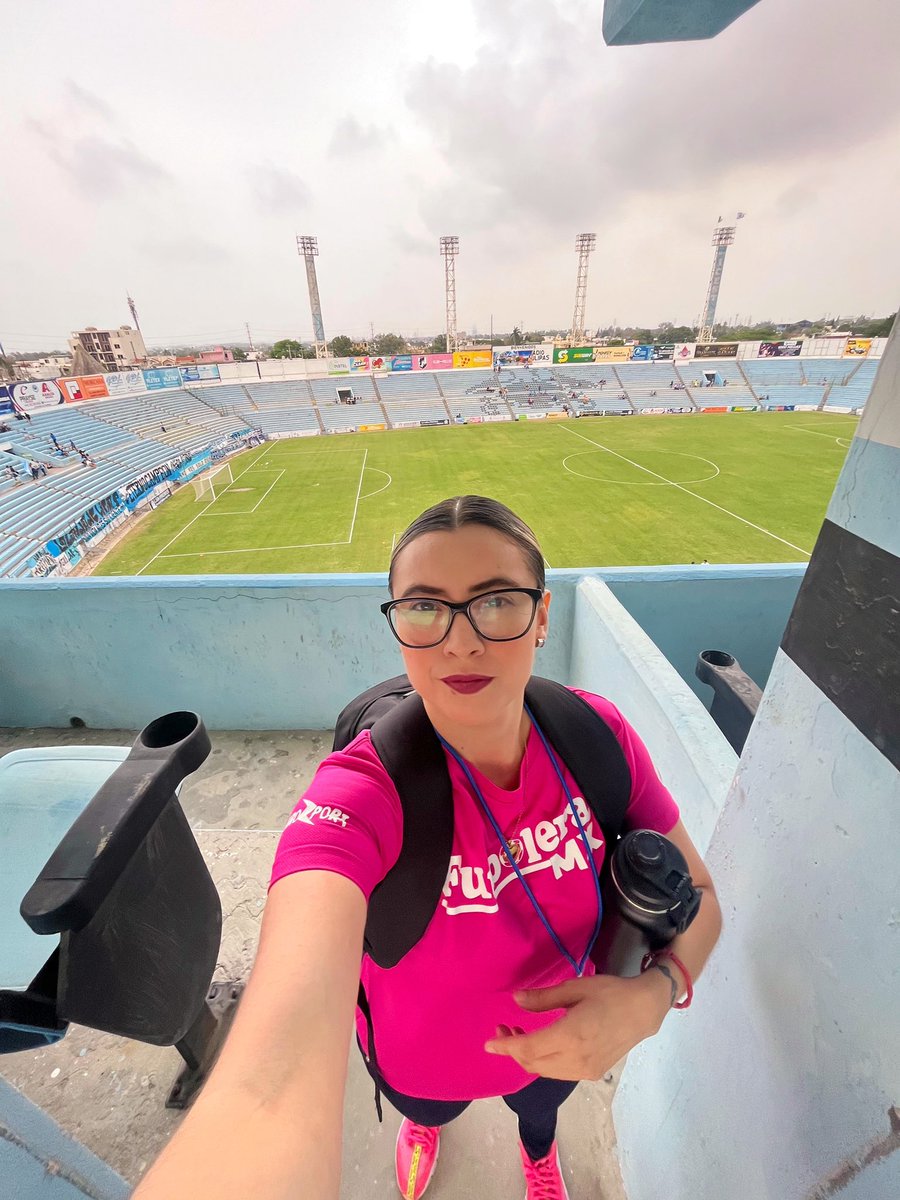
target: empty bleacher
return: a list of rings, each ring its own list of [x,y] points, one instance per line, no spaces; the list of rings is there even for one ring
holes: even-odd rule
[[[745,359],[741,360],[740,367],[752,387],[757,391],[779,386],[798,385],[802,386],[806,381],[803,371],[800,357]]]
[[[689,389],[694,403],[700,408],[724,405],[750,406],[758,403],[758,399],[748,384],[737,361],[733,359],[718,359],[693,361],[676,364],[676,372]],[[707,383],[706,375],[715,375],[712,384]]]
[[[629,400],[636,411],[648,408],[693,407],[690,389],[677,377],[672,361],[656,361],[615,365],[614,372]]]

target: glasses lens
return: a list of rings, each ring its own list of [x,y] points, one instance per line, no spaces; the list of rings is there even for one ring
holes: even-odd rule
[[[535,613],[535,601],[527,592],[510,590],[486,595],[478,598],[471,606],[470,611],[473,623],[480,634],[489,639],[500,640],[512,640],[522,636],[527,632]]]
[[[401,642],[411,647],[427,647],[435,644],[443,638],[449,623],[450,611],[441,601],[425,599],[408,600],[395,603],[390,610],[390,618],[393,629]]]

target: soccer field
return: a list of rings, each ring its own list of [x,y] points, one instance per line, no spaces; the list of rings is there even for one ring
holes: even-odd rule
[[[272,441],[230,461],[234,482],[210,500],[197,501],[189,485],[145,518],[101,563],[94,574],[121,575],[385,571],[395,539],[418,513],[441,498],[462,493],[484,493],[506,502],[535,529],[551,567],[666,564],[807,561],[858,419],[841,413],[764,413],[533,421]]]

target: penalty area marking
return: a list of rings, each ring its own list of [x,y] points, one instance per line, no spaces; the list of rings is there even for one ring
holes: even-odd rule
[[[598,450],[577,452],[566,456],[562,463],[563,468],[574,475],[587,480],[625,486],[665,486],[671,482],[660,477],[660,481],[626,481],[586,475],[567,466],[569,460],[577,457],[596,454]],[[707,464],[713,468],[713,474],[696,479],[682,481],[684,485],[692,485],[709,481],[720,475],[720,470],[714,462],[701,456],[686,453],[661,450],[649,451],[649,453],[659,453],[675,455],[690,458]]]
[[[313,548],[320,548],[347,545],[351,545],[360,496],[363,476],[366,466],[367,450],[365,450],[359,479],[348,539],[321,543],[306,543],[290,545],[258,547],[209,551],[179,552],[168,554],[161,554],[157,557],[169,558],[203,557],[233,554],[244,554]]]
[[[365,500],[373,497],[379,494],[390,486],[393,482],[392,477],[390,474],[378,468],[367,468],[368,470],[377,472],[387,478],[387,483],[383,484],[380,488],[373,492],[367,493],[359,498]]]
[[[586,436],[563,425],[559,425],[560,430],[578,437],[599,449],[607,452],[639,469],[649,474],[692,497],[716,509],[746,525],[801,553],[810,558],[812,553],[782,538],[771,531],[731,511],[701,495],[690,491],[687,487],[666,478],[602,444],[594,441]]]
[[[247,515],[255,512],[277,483],[285,473],[285,468],[277,472],[276,477],[254,506],[248,510],[234,510],[227,512],[204,512],[200,514],[201,516],[216,517],[231,517],[237,515]],[[245,488],[243,489],[232,489],[235,491],[249,491],[254,489]],[[224,490],[228,491],[232,485]]]
[[[840,437],[805,426],[794,425],[785,427],[791,431],[806,432],[824,438],[835,443],[839,446],[849,449],[851,444],[844,438]],[[832,426],[831,429],[835,428],[838,426]]]
[[[165,551],[196,521],[197,521],[215,501],[214,499],[208,503],[190,520],[158,551],[148,561],[142,568],[136,572],[136,576],[142,574],[158,557],[175,557],[171,555],[163,555]],[[239,479],[256,465],[264,452],[264,448],[261,454],[233,479],[232,483]]]

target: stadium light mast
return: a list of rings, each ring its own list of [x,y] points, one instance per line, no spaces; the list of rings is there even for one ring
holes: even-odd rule
[[[135,302],[129,293],[127,296],[127,303],[133,320],[136,328],[140,333],[140,326]]]
[[[585,314],[589,261],[589,256],[595,248],[597,236],[593,233],[583,233],[576,236],[575,248],[579,256],[575,300],[572,325],[570,332],[570,339],[573,345],[584,335],[585,325]]]
[[[298,253],[305,261],[313,325],[316,359],[327,358],[328,350],[325,338],[323,320],[316,273],[315,260],[319,253],[316,237],[308,235],[297,235],[296,240]]]
[[[712,342],[715,316],[727,248],[735,241],[736,225],[723,225],[721,216],[713,233],[711,244],[715,250],[705,303],[699,323],[698,342]],[[746,214],[739,212],[736,219],[742,219]]]
[[[455,258],[459,252],[459,239],[457,235],[440,236],[440,252],[445,262],[445,296],[446,318],[446,352],[451,353],[457,349],[457,324],[456,301]]]

